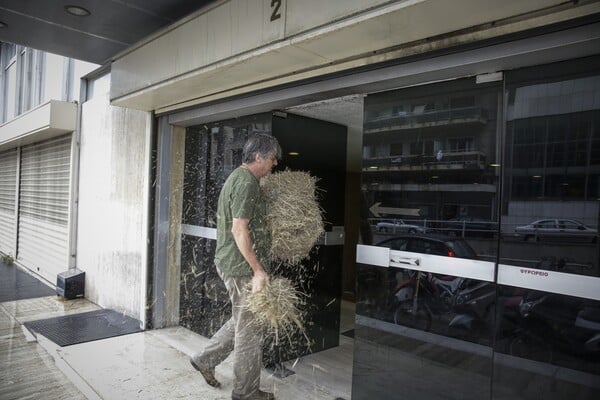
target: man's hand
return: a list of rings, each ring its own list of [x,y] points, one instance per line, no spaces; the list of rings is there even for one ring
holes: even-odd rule
[[[263,290],[265,286],[267,286],[269,282],[269,278],[265,271],[256,271],[251,279],[252,293],[260,292],[259,291]]]

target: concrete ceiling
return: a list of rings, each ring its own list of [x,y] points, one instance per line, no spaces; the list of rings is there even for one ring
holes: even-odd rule
[[[0,40],[98,64],[105,64],[116,54],[154,32],[211,3],[216,0],[0,0]],[[87,16],[75,16],[65,12],[67,4],[82,7],[91,13]]]
[[[287,108],[286,111],[296,114],[304,116],[337,123],[362,132],[363,122],[363,95],[351,95],[332,99],[315,102]]]
[[[350,95],[341,97],[309,103],[288,108],[284,110],[296,114],[308,117],[336,123],[347,127],[347,171],[352,172],[360,172],[362,167],[362,143],[363,121],[363,111],[364,95]]]

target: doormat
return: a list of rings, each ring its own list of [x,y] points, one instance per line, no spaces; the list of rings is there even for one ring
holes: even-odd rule
[[[21,270],[19,266],[13,265],[9,266],[0,262],[0,302],[14,301],[19,300],[42,297],[51,296],[57,294],[54,290],[34,277]]]
[[[51,318],[42,320],[32,321],[24,323],[25,327],[34,333],[34,335],[41,334],[53,342],[62,347],[87,342],[109,338],[134,333],[141,332],[140,321],[109,309],[102,309],[89,312]]]
[[[352,329],[344,332],[342,332],[342,335],[352,338],[354,338],[354,335],[355,331],[356,330]]]

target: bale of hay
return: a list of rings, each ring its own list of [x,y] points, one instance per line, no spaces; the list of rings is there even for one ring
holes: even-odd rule
[[[301,171],[291,171],[288,170],[274,173],[262,179],[261,186],[266,196],[267,206],[267,225],[272,237],[271,256],[274,261],[292,265],[308,257],[310,251],[324,231],[322,211],[317,201],[316,177],[312,177],[309,173]]]
[[[245,306],[255,315],[257,323],[265,329],[267,336],[272,336],[275,344],[278,344],[281,338],[287,338],[288,342],[292,345],[292,338],[295,332],[300,331],[309,341],[304,332],[303,315],[299,307],[302,301],[303,294],[296,289],[290,280],[280,277],[276,277],[271,279],[268,285],[258,292],[252,292],[250,284],[244,289],[250,292],[246,298],[246,302]]]

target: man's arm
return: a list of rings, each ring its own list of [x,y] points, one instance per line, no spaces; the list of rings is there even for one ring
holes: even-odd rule
[[[248,226],[249,224],[249,219],[241,218],[233,218],[232,227],[232,233],[236,244],[241,253],[250,266],[253,272],[253,277],[251,283],[253,292],[261,290],[268,282],[268,276],[260,262],[254,250],[252,240]]]

